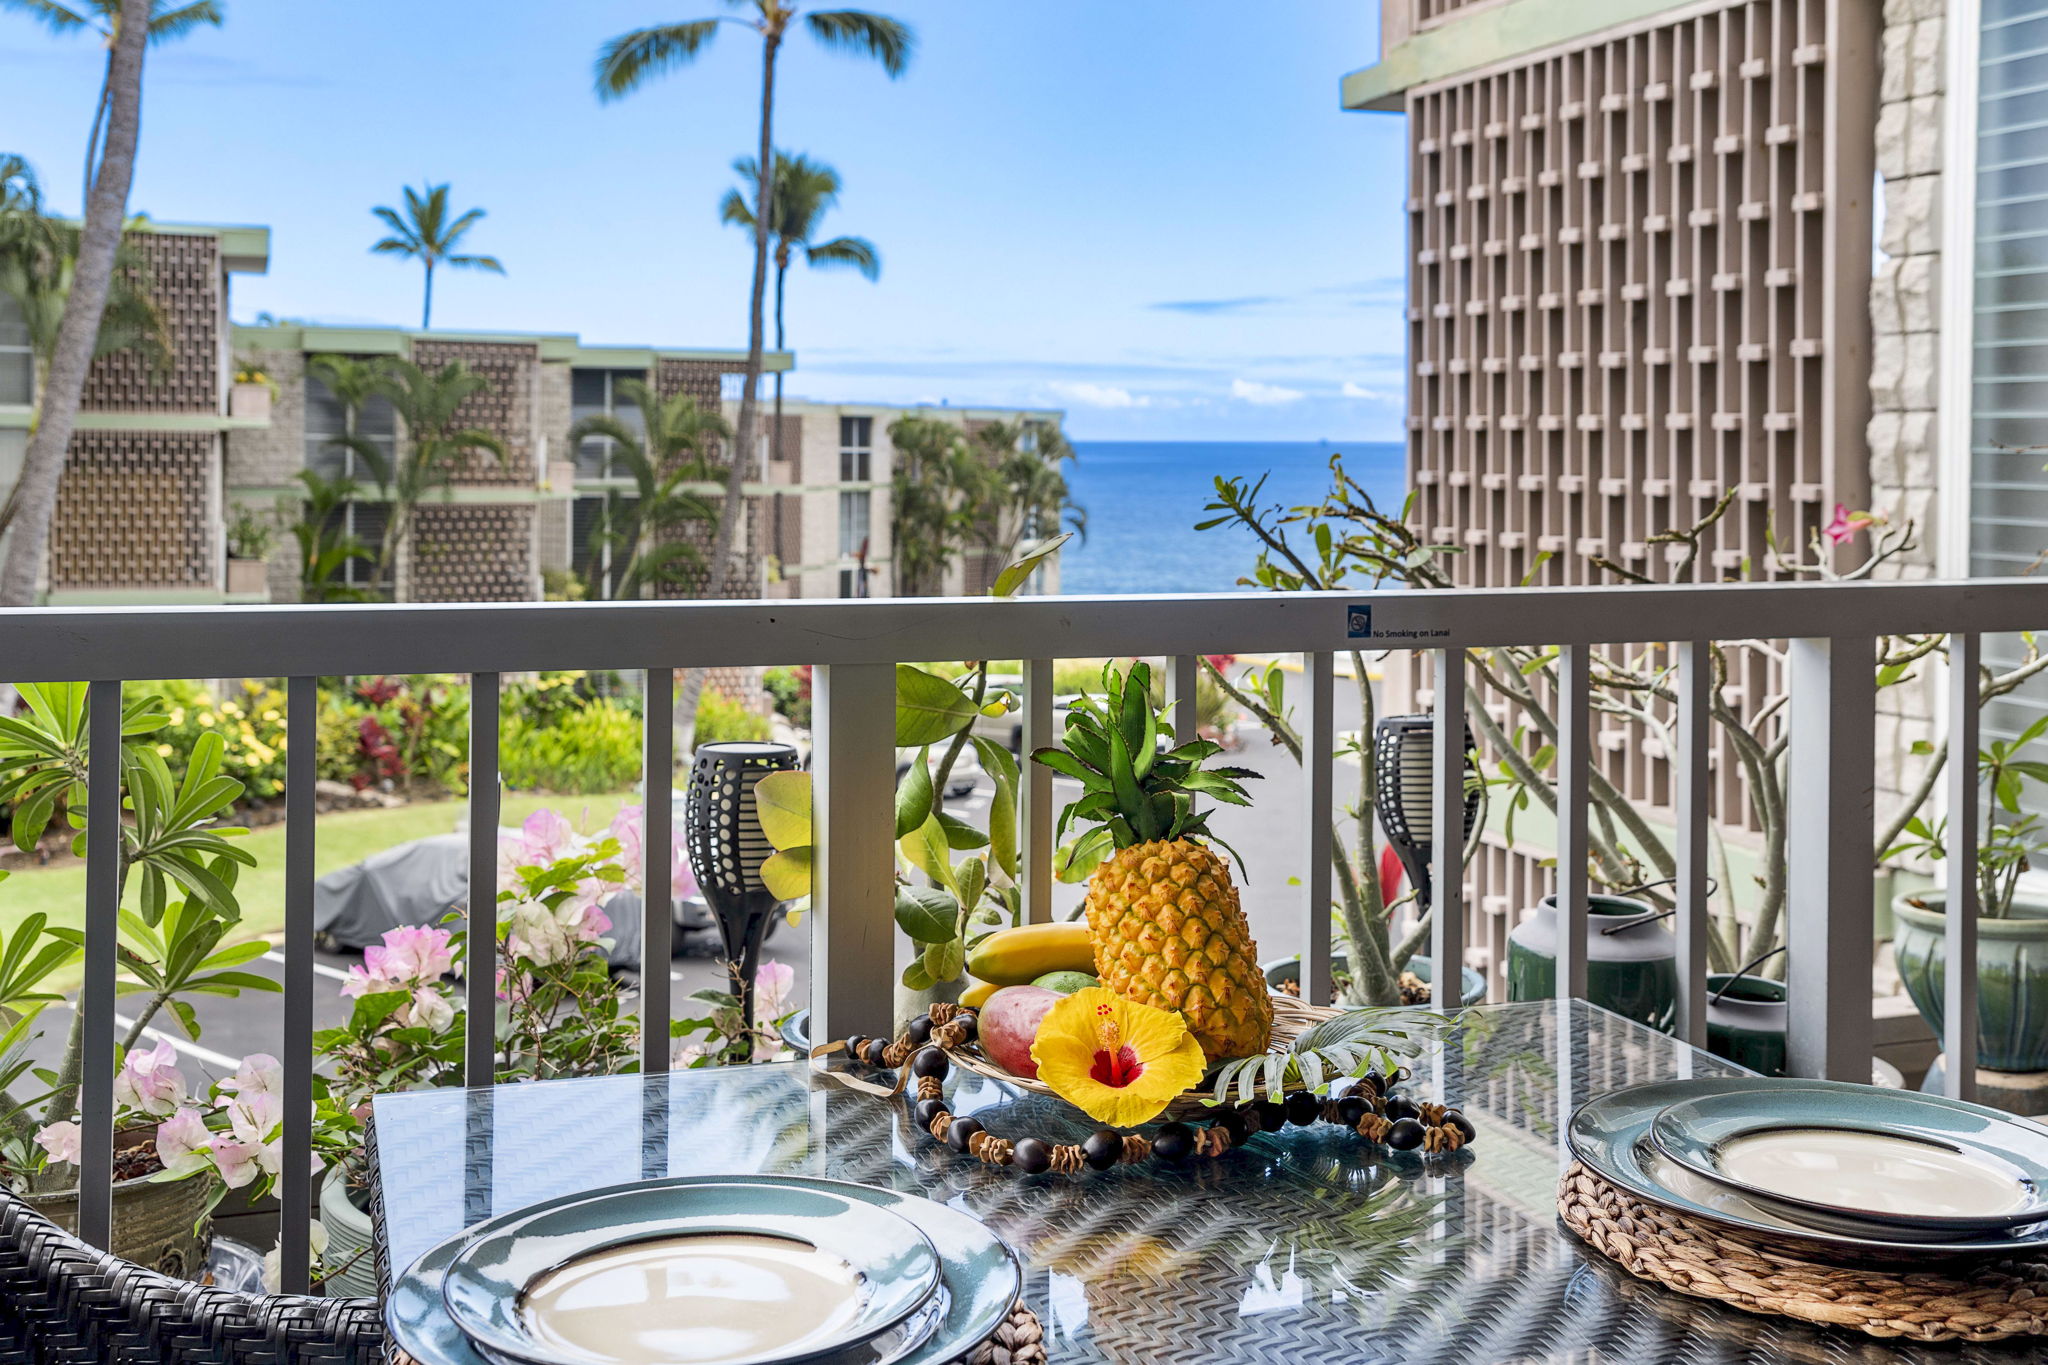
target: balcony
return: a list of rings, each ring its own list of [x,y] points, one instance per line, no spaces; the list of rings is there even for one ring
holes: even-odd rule
[[[1587,788],[1599,754],[1593,679],[1602,648],[1683,633],[1670,654],[1678,1039],[1704,1044],[1708,962],[1710,693],[1714,642],[1785,640],[1790,1070],[1799,1076],[1868,1080],[1872,1059],[1873,793],[1878,761],[1873,660],[1880,636],[1946,636],[1949,695],[1974,702],[1981,636],[2029,630],[2048,617],[2048,582],[1674,586],[1158,597],[50,610],[0,612],[0,673],[17,682],[90,682],[87,808],[101,829],[119,819],[120,684],[131,678],[283,677],[288,698],[287,849],[284,873],[283,1208],[312,1206],[313,919],[316,680],[328,676],[443,672],[471,677],[468,819],[470,888],[488,904],[498,884],[500,678],[562,667],[646,671],[812,664],[814,818],[812,1038],[888,1029],[897,974],[895,908],[896,664],[940,659],[1023,658],[1022,738],[1026,751],[1054,741],[1053,660],[1113,655],[1165,658],[1170,717],[1193,734],[1198,657],[1229,652],[1299,658],[1290,704],[1303,753],[1295,854],[1303,995],[1320,999],[1330,983],[1333,817],[1341,815],[1338,672],[1354,651],[1383,652],[1389,675],[1412,657],[1433,698],[1431,817],[1437,829],[1459,826],[1466,796],[1464,717],[1474,699],[1464,651],[1505,646],[1556,646],[1558,982],[1560,996],[1586,995],[1589,845],[1599,825]],[[119,845],[106,839],[87,848],[80,1095],[81,1236],[103,1246],[111,1232],[118,995]],[[1975,771],[1958,763],[1946,783],[1953,856],[1946,860],[1947,987],[1950,1093],[1971,1095],[1976,1022]],[[1023,918],[1053,917],[1054,773],[1026,762],[1019,805]],[[1434,981],[1457,980],[1468,959],[1465,850],[1447,841],[1434,853],[1435,917],[1426,952]],[[643,911],[642,1017],[670,1018],[668,878],[650,875]],[[675,772],[670,687],[648,688],[644,771]],[[648,870],[668,867],[677,833],[668,803],[651,802],[641,852]],[[281,1220],[284,1284],[304,1286],[310,1253],[303,1216]],[[1955,752],[1977,750],[1977,706],[1950,704],[1946,725]],[[671,1067],[667,1029],[643,1029],[639,1067],[650,1075]],[[487,1027],[466,1035],[467,1075],[490,1078],[494,1038]],[[494,1018],[493,979],[479,971],[464,983],[470,1019]]]

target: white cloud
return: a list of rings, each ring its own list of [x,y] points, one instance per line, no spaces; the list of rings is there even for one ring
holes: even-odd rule
[[[1382,390],[1369,388],[1351,381],[1344,381],[1341,391],[1343,396],[1351,399],[1375,401],[1390,401],[1394,395]]]
[[[1055,381],[1048,386],[1063,400],[1082,406],[1109,409],[1143,408],[1152,405],[1148,396],[1135,395],[1126,388],[1089,381]]]
[[[1232,381],[1230,392],[1232,398],[1258,405],[1273,406],[1289,404],[1300,400],[1306,396],[1303,391],[1265,383],[1238,378]]]

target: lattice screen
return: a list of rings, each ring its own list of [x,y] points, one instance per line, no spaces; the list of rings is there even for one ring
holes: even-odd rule
[[[1767,532],[1799,545],[1825,520],[1831,495],[1866,487],[1860,423],[1831,431],[1822,411],[1835,361],[1826,350],[1823,305],[1830,228],[1824,175],[1837,137],[1871,138],[1871,128],[1831,129],[1825,99],[1825,0],[1758,0],[1569,51],[1470,81],[1412,92],[1411,465],[1425,525],[1465,546],[1455,565],[1463,583],[1518,583],[1544,550],[1554,554],[1538,581],[1589,581],[1585,555],[1599,553],[1656,578],[1650,535],[1700,518],[1727,487],[1740,487],[1739,503],[1710,534],[1700,577],[1722,577],[1765,562]]]
[[[532,486],[535,482],[533,429],[535,376],[539,358],[536,344],[454,341],[422,337],[413,341],[413,362],[425,369],[434,370],[455,362],[489,379],[489,386],[468,398],[457,411],[456,424],[489,430],[507,444],[507,455],[502,461],[485,454],[472,455],[456,482],[467,485]]]
[[[169,367],[160,371],[139,351],[130,348],[99,357],[90,368],[82,400],[83,409],[158,412],[217,412],[220,404],[220,336],[223,278],[217,239],[210,236],[163,234],[139,231],[126,233],[125,246],[141,260],[137,278],[145,280],[163,318],[171,347]]]
[[[1739,491],[1686,578],[1771,577],[1770,546],[1803,547],[1839,500],[1859,508],[1866,501],[1867,320],[1830,309],[1867,291],[1873,117],[1860,114],[1875,83],[1874,16],[1822,0],[1756,0],[1685,7],[1633,31],[1618,31],[1407,94],[1411,146],[1410,471],[1425,532],[1462,550],[1445,565],[1463,586],[1616,582],[1592,557],[1652,579],[1674,578],[1684,548],[1650,543],[1658,532],[1694,525],[1730,487]],[[1552,875],[1520,855],[1489,848],[1476,867],[1470,943],[1499,952],[1516,914],[1546,892]],[[1661,748],[1637,728],[1608,717],[1597,735],[1606,773],[1635,799],[1668,800],[1669,771]],[[1727,693],[1737,703],[1770,693],[1776,672],[1753,660]],[[1731,820],[1743,803],[1738,766],[1723,760],[1714,797]],[[1455,0],[1419,0],[1425,23],[1463,7]]]
[[[214,562],[210,476],[217,438],[209,433],[161,433],[82,431],[74,435],[60,485],[49,553],[50,586],[54,590],[124,588],[205,588],[219,584]]]
[[[455,504],[417,507],[412,535],[409,600],[417,602],[479,602],[532,600],[534,594],[532,504]]]
[[[664,401],[685,392],[695,399],[700,408],[716,411],[721,403],[723,376],[734,371],[729,364],[711,361],[686,360],[673,358],[657,358],[655,384],[658,395]]]

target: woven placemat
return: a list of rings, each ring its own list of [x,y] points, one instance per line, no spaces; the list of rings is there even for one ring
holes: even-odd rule
[[[958,1365],[1047,1365],[1048,1358],[1040,1322],[1032,1310],[1019,1303],[991,1337],[960,1358]],[[413,1358],[393,1346],[391,1356],[394,1365],[417,1365]]]
[[[1715,1225],[1642,1203],[1575,1162],[1559,1182],[1558,1207],[1561,1219],[1575,1235],[1630,1274],[1691,1296],[1716,1301],[1753,1313],[1785,1316],[1810,1323],[1852,1329],[1880,1338],[1987,1343],[2023,1336],[2048,1336],[2048,1261],[1990,1261],[1951,1267],[1945,1273],[1828,1265],[1804,1259]]]

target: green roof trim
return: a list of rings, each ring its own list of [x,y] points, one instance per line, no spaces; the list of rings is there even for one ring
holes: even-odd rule
[[[396,327],[350,327],[288,322],[267,326],[235,324],[231,330],[235,348],[407,356],[414,341],[424,338],[439,341],[535,345],[543,362],[566,363],[578,368],[651,370],[659,359],[707,361],[743,368],[746,358],[745,350],[587,345],[574,333],[550,333],[426,331]],[[795,369],[794,352],[771,351],[764,353],[764,371],[783,372]]]
[[[1380,62],[1342,77],[1339,103],[1347,110],[1401,111],[1405,91],[1528,55],[1596,33],[1632,25],[1688,6],[1669,0],[1509,0],[1505,4],[1492,5],[1419,32],[1382,54]]]
[[[215,413],[172,413],[82,410],[77,414],[76,425],[78,430],[173,432],[221,432],[269,429],[270,419],[239,418]],[[0,409],[0,429],[27,429],[32,427],[35,409],[27,407],[9,406]]]

